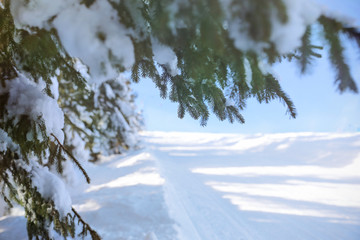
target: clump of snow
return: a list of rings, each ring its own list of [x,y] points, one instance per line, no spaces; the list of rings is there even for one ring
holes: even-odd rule
[[[272,20],[272,31],[270,39],[275,45],[277,49],[280,54],[285,54],[301,46],[301,39],[305,32],[307,26],[313,23],[320,17],[321,13],[321,9],[314,1],[308,0],[285,0],[284,3],[286,5],[287,11],[288,20],[284,25],[276,16],[276,14],[273,15]]]
[[[234,16],[237,16],[238,7],[234,6],[231,0],[221,0],[220,3],[225,14],[226,20],[225,18],[224,24],[225,28],[229,31],[229,36],[234,42],[234,46],[240,50],[245,52],[250,51],[254,51],[258,53],[262,52],[263,49],[268,47],[270,44],[263,42],[256,42],[249,36],[248,31],[250,27],[249,24]]]
[[[34,159],[29,159],[29,165],[21,160],[16,160],[16,165],[24,170],[29,173],[29,176],[32,182],[32,184],[45,200],[52,200],[54,204],[55,209],[59,212],[61,218],[65,217],[69,213],[71,212],[72,205],[72,201],[69,193],[64,183],[56,174],[52,173],[49,169],[38,164]],[[23,194],[26,190],[23,185],[18,185],[17,190],[18,194],[21,200],[24,201],[24,194]],[[29,203],[31,205],[31,198]],[[36,220],[35,218],[31,220]],[[31,208],[31,206],[28,207]]]
[[[258,64],[258,66],[261,72],[265,75],[269,74],[269,73],[273,75],[277,75],[276,74],[273,70],[270,64],[264,61],[259,61]]]
[[[109,51],[115,57],[120,60],[123,66],[128,69],[134,64],[134,51],[132,43],[128,36],[129,32],[124,26],[119,23],[117,13],[111,6],[108,1],[95,1],[89,9],[84,5],[76,5],[68,8],[60,12],[53,22],[54,26],[57,30],[61,40],[66,50],[73,56],[79,57],[90,69],[90,72],[93,77],[92,80],[99,81],[103,81],[111,78],[115,78],[118,73],[111,65],[109,61]]]
[[[269,44],[264,42],[256,42],[247,34],[248,28],[247,24],[243,23],[240,19],[235,19],[231,21],[230,21],[228,26],[229,30],[229,36],[234,40],[234,44],[237,49],[244,51],[248,51],[253,50],[256,52],[261,52],[264,48],[268,48]]]
[[[233,39],[235,47],[242,51],[254,51],[258,53],[262,53],[264,49],[269,48],[269,42],[275,44],[277,51],[281,54],[289,53],[301,45],[301,38],[305,32],[307,26],[315,22],[322,13],[321,9],[314,1],[308,0],[284,0],[284,4],[286,5],[288,20],[285,24],[279,20],[275,9],[268,11],[274,11],[270,20],[272,28],[271,35],[268,42],[260,42],[254,41],[248,33],[250,27],[257,27],[255,26],[249,26],[249,24],[238,18],[236,13],[237,9],[233,5],[231,0],[225,0],[220,2],[226,15],[226,20],[225,24],[228,29],[230,38]]]
[[[11,8],[12,14],[17,25],[27,25],[41,28],[45,26],[47,21],[52,17],[57,15],[60,11],[67,7],[71,6],[71,3],[75,1],[71,0],[54,0],[50,1],[46,0],[33,0],[29,1],[11,1]]]
[[[249,88],[252,88],[251,84],[252,78],[252,71],[251,66],[249,61],[245,56],[244,61],[245,75],[245,79],[247,84]]]
[[[62,130],[64,126],[64,115],[56,100],[46,95],[42,90],[41,84],[37,85],[30,81],[23,75],[19,75],[19,77],[7,82],[5,92],[6,90],[9,94],[8,102],[6,106],[9,118],[15,118],[15,122],[22,115],[26,115],[36,122],[41,118],[45,124],[47,136],[54,134],[62,143],[64,139],[64,134]]]
[[[175,76],[179,74],[178,70],[177,65],[178,62],[177,57],[174,52],[171,48],[162,44],[157,40],[156,39],[152,39],[152,45],[153,49],[154,59],[157,63],[165,65],[165,66],[169,72],[172,76]]]
[[[104,85],[106,93],[106,96],[110,99],[114,99],[116,97],[115,94],[112,89],[110,85],[109,87],[109,85],[105,83]]]
[[[58,100],[59,96],[59,83],[57,77],[53,76],[55,77],[52,77],[50,78],[52,83],[50,86],[50,90],[55,100]]]
[[[33,186],[37,188],[37,190],[45,199],[49,199],[53,200],[55,207],[59,213],[61,218],[66,216],[67,214],[71,212],[71,206],[72,202],[69,194],[63,181],[59,177],[52,173],[45,167],[40,166],[34,162],[30,174]]]
[[[15,144],[5,131],[2,129],[0,129],[0,152],[4,152],[8,149],[9,149],[14,152],[18,150],[18,148],[19,148],[17,144]]]
[[[93,77],[89,80],[99,83],[108,79],[114,78],[118,75],[118,71],[113,67],[112,62],[119,63],[127,69],[131,68],[135,60],[133,44],[129,36],[131,31],[127,29],[119,22],[116,10],[112,7],[108,1],[95,1],[89,8],[73,0],[55,0],[51,1],[41,0],[31,0],[26,3],[18,1],[12,1],[12,13],[18,26],[33,26],[46,29],[55,28],[57,31],[62,43],[66,50],[71,56],[80,58],[89,68],[90,73]]]
[[[89,70],[87,66],[82,63],[80,59],[76,58],[74,58],[74,65],[73,65],[74,67],[80,74],[85,80],[89,81],[91,77],[90,78],[89,71]]]

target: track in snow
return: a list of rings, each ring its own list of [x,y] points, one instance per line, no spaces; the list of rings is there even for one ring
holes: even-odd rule
[[[250,135],[145,132],[143,135],[146,148],[123,156],[110,156],[96,166],[91,165],[85,166],[92,180],[92,185],[81,185],[74,189],[72,196],[74,206],[82,216],[106,240],[290,240],[360,240],[360,134],[321,134],[309,133]],[[14,212],[12,216],[0,217],[0,239],[13,240],[27,240],[25,218]]]
[[[197,134],[193,133],[159,133],[151,132],[144,134],[151,153],[158,163],[161,175],[165,180],[164,186],[166,198],[170,213],[177,223],[180,239],[200,240],[259,240],[274,239],[281,240],[296,239],[353,240],[360,239],[360,134],[312,134],[308,133],[298,134],[248,135]]]

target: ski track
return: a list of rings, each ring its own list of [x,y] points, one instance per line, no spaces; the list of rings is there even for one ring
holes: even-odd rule
[[[269,176],[209,175],[196,173],[192,170],[201,167],[208,168],[262,166],[302,166],[313,165],[332,169],[336,172],[336,167],[341,168],[350,164],[359,156],[359,134],[352,135],[320,134],[289,135],[284,134],[267,136],[263,135],[248,137],[232,135],[223,136],[214,134],[179,134],[147,133],[145,137],[152,154],[157,162],[162,176],[165,180],[165,198],[170,210],[170,214],[178,223],[179,239],[191,239],[215,240],[219,239],[240,240],[260,240],[273,239],[282,240],[295,239],[302,240],[306,239],[317,240],[355,240],[360,239],[360,204],[355,207],[339,207],[328,204],[320,204],[316,198],[314,202],[280,198],[274,195],[274,197],[249,194],[242,194],[217,191],[208,183],[219,181],[232,184],[236,183],[245,184],[264,184],[273,183],[282,186],[288,181],[297,181],[312,182],[324,184],[330,183],[343,184],[349,183],[359,187],[360,181],[359,171],[353,176],[329,179],[329,173],[323,178],[315,176]],[[250,197],[255,202],[264,198],[271,204],[279,204],[297,211],[296,214],[276,212],[276,209],[269,212],[255,209],[249,210],[242,210],[225,197],[229,195],[235,195],[240,198]],[[356,198],[358,204],[360,200],[359,194],[355,193],[348,198]],[[324,185],[319,191],[325,191],[328,186]],[[332,197],[338,194],[334,189]],[[323,216],[311,216],[311,214],[320,214]],[[238,144],[244,142],[243,146]]]
[[[168,194],[173,196],[169,204],[177,203],[177,206],[185,212],[186,217],[184,220],[189,221],[186,225],[191,227],[192,231],[195,235],[187,235],[181,236],[185,239],[211,239],[215,240],[232,239],[237,240],[252,239],[257,240],[259,238],[249,233],[249,227],[239,218],[233,214],[236,209],[232,206],[228,206],[227,201],[209,187],[203,184],[201,180],[187,169],[173,164],[171,157],[166,154],[153,153],[159,162],[161,174],[165,179],[165,185],[169,190]]]
[[[145,132],[143,135],[145,148],[125,155],[105,157],[97,166],[85,164],[86,169],[93,181],[90,185],[82,184],[72,189],[73,205],[87,222],[106,240],[281,240],[360,240],[360,167],[360,134],[299,133],[254,135]],[[25,219],[19,210],[14,210],[11,216],[0,217],[0,239],[13,240],[27,239]]]

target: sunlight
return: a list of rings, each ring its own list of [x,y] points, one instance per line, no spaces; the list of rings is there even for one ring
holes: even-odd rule
[[[349,221],[356,222],[356,219],[350,219],[349,216],[339,213],[333,210],[329,211],[330,210],[320,209],[308,208],[296,206],[291,206],[281,202],[281,201],[276,202],[269,200],[262,200],[258,198],[253,197],[249,197],[234,195],[225,195],[224,198],[230,200],[232,204],[236,205],[241,211],[251,211],[262,212],[291,215],[302,216],[318,217],[335,218],[338,222],[342,222],[344,220]]]
[[[193,157],[198,155],[199,154],[193,153],[187,153],[181,152],[179,153],[175,152],[173,153],[169,153],[170,156],[185,157]]]
[[[289,148],[290,144],[288,143],[284,144],[281,144],[276,147],[277,150],[284,150],[288,148]]]
[[[11,216],[17,217],[18,216],[23,216],[25,215],[25,211],[24,209],[19,207],[20,206],[15,206],[17,207],[13,207],[10,212],[11,212]],[[7,218],[9,216],[5,215],[4,216],[0,216],[0,221],[1,221]]]
[[[74,207],[78,212],[82,212],[95,211],[101,208],[101,205],[97,202],[91,199],[90,199],[85,202],[86,203],[80,204],[78,204],[74,205]]]
[[[147,152],[143,152],[134,156],[129,157],[116,162],[113,164],[111,165],[117,168],[119,168],[133,166],[140,163],[142,161],[148,160],[151,158],[151,154]]]
[[[148,137],[147,142],[155,144],[165,144],[165,146],[160,146],[159,150],[168,152],[179,151],[235,151],[240,153],[248,151],[256,152],[260,152],[272,144],[279,144],[274,150],[286,150],[292,145],[295,139],[301,142],[324,141],[329,141],[354,136],[354,133],[316,133],[312,132],[292,133],[262,134],[245,135],[241,134],[227,134],[197,133],[189,133],[173,132],[169,133],[147,132],[143,132],[142,135]],[[165,143],[161,136],[165,136],[170,134],[172,138],[167,138]],[[191,144],[195,142],[198,144]],[[360,144],[358,142],[353,144]]]
[[[178,138],[174,139],[174,146],[170,146],[160,147],[160,151],[203,151],[212,150],[210,151],[219,150],[223,150],[221,151],[230,150],[243,152],[252,149],[260,148],[257,150],[262,150],[266,146],[275,142],[284,141],[283,136],[271,135],[257,136],[259,135],[249,136],[243,135],[237,134],[239,135],[226,136],[207,134],[202,133],[200,136],[202,135],[209,135],[207,139],[206,136],[204,136],[204,139],[199,137],[196,140],[192,139],[197,137],[195,136],[192,138]],[[198,144],[188,144],[191,142],[198,142]]]
[[[98,185],[91,186],[86,192],[90,192],[97,191],[104,188],[117,188],[133,186],[138,185],[152,185],[154,186],[159,185],[163,185],[165,181],[159,174],[156,170],[155,168],[147,168],[143,169],[140,169],[140,171],[121,177],[107,183]]]
[[[342,207],[360,207],[360,184],[325,183],[321,182],[291,181],[287,181],[283,184],[250,184],[238,183],[216,182],[208,182],[207,184],[217,191],[236,194],[245,194],[250,196],[273,197],[283,199],[308,202],[309,203],[316,203]]]
[[[317,166],[281,166],[277,167],[273,166],[247,167],[233,167],[211,168],[198,168],[192,169],[192,173],[196,173],[210,175],[238,176],[245,177],[272,176],[302,177],[314,177],[322,179],[341,179],[360,178],[360,155],[354,159],[353,163],[344,167],[340,168],[333,168]]]

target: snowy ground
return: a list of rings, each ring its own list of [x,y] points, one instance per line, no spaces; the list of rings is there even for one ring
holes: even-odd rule
[[[90,186],[81,186],[72,191],[74,206],[91,225],[102,235],[104,240],[118,239],[160,240],[164,239],[197,240],[241,240],[287,240],[292,239],[356,240],[360,239],[360,134],[340,134],[306,133],[259,135],[247,135],[147,132],[143,133],[145,149],[134,152],[125,156],[112,156],[103,160],[98,166],[88,166],[88,171],[93,181]],[[0,218],[0,239],[26,239],[25,220],[16,208],[10,216]]]

